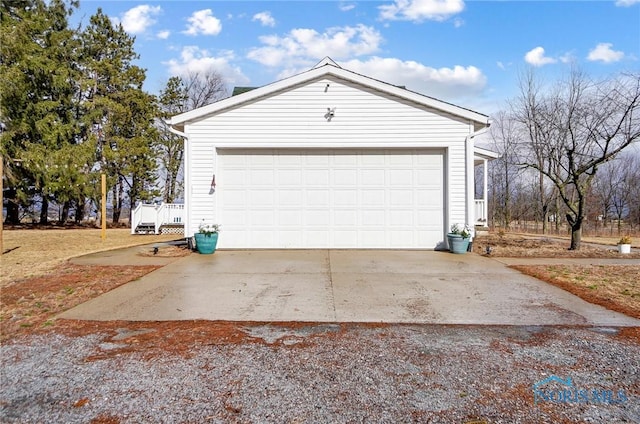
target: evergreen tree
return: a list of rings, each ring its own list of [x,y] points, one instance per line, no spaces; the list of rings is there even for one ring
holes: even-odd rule
[[[113,222],[118,223],[127,193],[132,206],[137,200],[147,199],[155,195],[152,185],[155,168],[155,153],[151,146],[157,134],[152,122],[158,113],[155,98],[141,90],[145,77],[145,71],[132,63],[138,57],[133,48],[135,39],[129,36],[120,25],[114,26],[100,8],[97,13],[91,17],[89,24],[82,34],[82,54],[84,75],[82,89],[86,128],[90,128],[89,138],[95,142],[99,169],[107,174],[108,183],[113,195]]]
[[[159,158],[164,172],[163,197],[164,202],[170,203],[174,202],[179,190],[178,176],[182,166],[184,143],[183,138],[170,132],[165,120],[174,115],[184,112],[184,106],[187,102],[188,96],[187,90],[180,77],[174,76],[169,79],[165,87],[161,92],[159,97],[159,101],[161,112],[159,124],[160,128],[160,132],[157,144],[157,148],[159,152]]]
[[[85,187],[87,154],[87,149],[81,145],[80,129],[76,114],[75,97],[78,91],[77,82],[80,78],[77,56],[78,52],[78,41],[75,31],[68,28],[68,18],[78,3],[72,1],[68,6],[63,0],[4,2],[1,15],[0,42],[2,48],[0,55],[0,93],[0,106],[2,123],[5,130],[2,134],[2,155],[6,160],[9,191],[8,223],[19,223],[18,205],[25,206],[33,195],[41,198],[40,223],[47,223],[49,200],[80,198]]]

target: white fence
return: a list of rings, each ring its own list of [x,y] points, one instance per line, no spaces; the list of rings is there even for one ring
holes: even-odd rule
[[[184,225],[184,204],[170,204],[162,203],[160,204],[139,204],[132,210],[131,217],[131,234],[135,234],[139,226],[148,226],[153,225],[155,234],[160,234],[160,228],[164,225]]]
[[[485,199],[475,199],[475,225],[488,226],[487,217],[487,207]]]

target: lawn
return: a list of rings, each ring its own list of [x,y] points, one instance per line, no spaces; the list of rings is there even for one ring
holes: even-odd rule
[[[3,230],[3,243],[4,253],[0,258],[0,263],[2,270],[0,277],[0,287],[22,279],[46,275],[49,272],[73,257],[91,253],[138,245],[179,239],[180,235],[131,235],[129,229],[107,229],[105,241],[101,239],[101,229],[22,229],[20,230]]]

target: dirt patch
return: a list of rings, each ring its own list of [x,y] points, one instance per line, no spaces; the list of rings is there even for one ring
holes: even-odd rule
[[[190,255],[192,252],[187,248],[180,246],[160,246],[162,247],[151,248],[147,250],[137,253],[138,256],[149,257],[182,257]]]
[[[157,266],[83,266],[66,263],[56,267],[45,276],[36,277],[17,281],[2,288],[0,299],[0,341],[19,334],[31,332],[56,324],[50,319],[55,315],[126,283],[133,281],[160,267]]]
[[[632,265],[536,265],[534,266],[512,266],[516,269],[526,274],[547,282],[578,296],[587,301],[636,318],[640,318],[640,266]]]
[[[640,258],[640,253],[636,252],[629,254],[620,254],[614,246],[605,245],[593,246],[583,241],[580,251],[568,250],[569,240],[540,236],[512,234],[507,233],[503,235],[492,233],[488,235],[478,236],[473,243],[473,252],[483,255],[487,255],[487,246],[491,251],[490,256],[501,257],[546,258],[627,258],[631,259]],[[596,241],[592,237],[591,241]]]

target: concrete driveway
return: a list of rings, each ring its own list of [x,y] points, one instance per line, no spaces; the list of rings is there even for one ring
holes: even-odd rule
[[[243,251],[223,250],[211,255],[193,254],[183,258],[167,260],[168,265],[138,280],[125,285],[61,314],[61,318],[89,320],[195,320],[352,322],[466,324],[640,326],[640,321],[586,302],[562,290],[511,269],[499,261],[473,254],[455,255],[447,252],[382,250],[271,250]],[[107,254],[111,262],[136,261],[135,253],[120,252]],[[100,254],[75,260],[80,263],[100,263]]]

